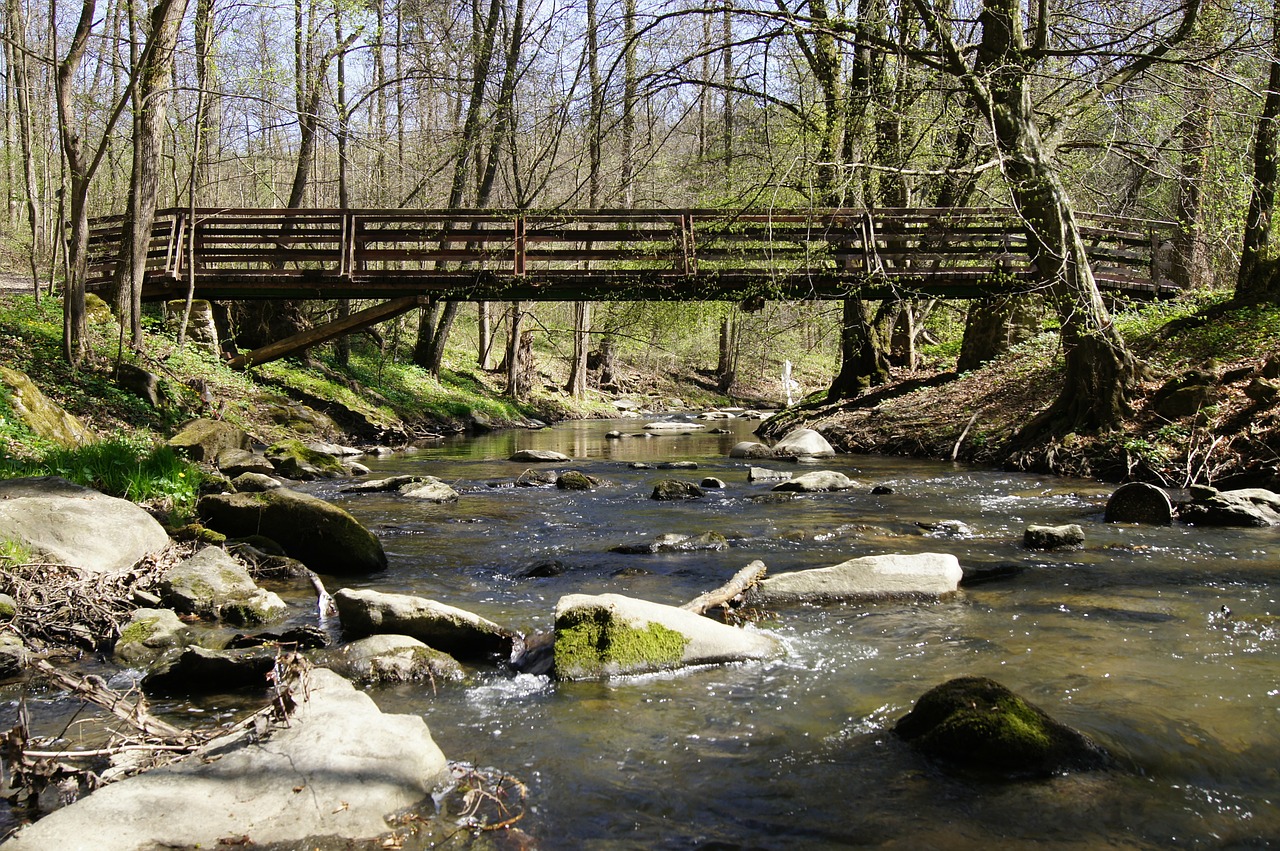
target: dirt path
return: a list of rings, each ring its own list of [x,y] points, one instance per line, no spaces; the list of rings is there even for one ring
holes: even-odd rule
[[[30,294],[32,290],[32,283],[30,275],[7,272],[0,272],[0,296],[16,293]],[[42,292],[47,289],[47,285],[42,282]]]

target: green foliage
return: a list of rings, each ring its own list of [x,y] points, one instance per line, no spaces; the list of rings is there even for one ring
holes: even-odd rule
[[[169,503],[180,516],[189,516],[192,512],[204,474],[198,467],[180,458],[167,446],[156,447],[141,439],[117,437],[75,449],[56,448],[47,450],[36,457],[21,459],[10,456],[0,460],[0,478],[56,475],[107,494],[138,502]]]
[[[20,542],[6,539],[0,539],[0,570],[7,569],[24,564],[29,564],[36,560],[30,549]]]

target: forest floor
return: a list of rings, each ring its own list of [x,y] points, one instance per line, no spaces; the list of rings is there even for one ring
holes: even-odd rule
[[[1138,479],[1180,489],[1193,483],[1272,486],[1280,485],[1280,390],[1267,363],[1280,353],[1280,311],[1273,307],[1231,309],[1219,304],[1169,322],[1145,320],[1127,329],[1130,348],[1143,364],[1144,374],[1131,399],[1132,412],[1119,427],[1103,432],[1059,435],[1028,441],[1019,436],[1024,426],[1059,395],[1062,385],[1062,359],[1056,335],[1045,333],[1014,348],[1008,355],[963,375],[941,369],[898,372],[889,383],[853,400],[814,403],[787,413],[768,429],[771,435],[801,423],[822,431],[840,451],[897,454],[1121,481]],[[1169,398],[1182,386],[1197,387],[1197,402],[1180,406]]]

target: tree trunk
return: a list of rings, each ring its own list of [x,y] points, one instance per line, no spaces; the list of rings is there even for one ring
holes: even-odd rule
[[[739,325],[735,307],[731,306],[722,319],[719,337],[719,353],[716,371],[717,381],[717,391],[722,394],[728,394],[735,383],[738,360],[738,331]]]
[[[10,73],[23,171],[23,180],[29,229],[31,236],[30,263],[34,296],[38,303],[40,296],[38,265],[44,250],[45,238],[41,211],[42,205],[36,172],[30,92],[31,83],[27,59],[27,25],[20,2],[9,2],[7,27],[12,46]]]
[[[1276,52],[1280,45],[1280,0],[1273,4],[1269,78],[1266,95],[1256,126],[1253,150],[1253,175],[1250,201],[1245,223],[1240,263],[1235,291],[1235,300],[1249,303],[1280,300],[1280,277],[1275,274],[1274,262],[1269,256],[1270,230],[1277,188],[1277,142],[1280,137],[1280,55]]]
[[[575,302],[574,307],[574,329],[572,362],[568,390],[575,400],[586,396],[588,371],[587,358],[590,343],[591,311],[589,302]]]
[[[518,401],[523,400],[526,388],[521,385],[522,376],[526,373],[522,363],[523,351],[521,345],[523,335],[523,313],[522,304],[517,301],[510,304],[510,315],[511,319],[505,358],[507,374],[507,395]]]
[[[494,339],[494,333],[492,321],[492,302],[485,302],[477,303],[478,319],[478,365],[480,370],[489,371]]]
[[[149,15],[149,48],[144,54],[133,89],[134,107],[133,169],[117,276],[119,317],[123,326],[127,320],[133,348],[140,351],[143,344],[142,311],[142,291],[157,200],[160,162],[170,96],[169,82],[179,28],[186,9],[186,0],[159,0]]]
[[[861,298],[855,296],[844,299],[841,329],[841,370],[828,390],[827,399],[831,403],[842,398],[854,398],[869,388],[884,383],[889,378],[889,366],[884,344],[869,319]]]

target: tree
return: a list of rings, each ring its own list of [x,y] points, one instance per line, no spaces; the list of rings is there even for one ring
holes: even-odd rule
[[[1252,155],[1253,173],[1248,211],[1246,217],[1235,295],[1236,301],[1247,302],[1277,301],[1280,297],[1280,281],[1270,254],[1270,233],[1280,172],[1277,168],[1277,143],[1280,139],[1280,0],[1275,1],[1272,11],[1269,74],[1265,97],[1256,125]]]
[[[925,0],[914,0],[925,25],[943,53],[943,66],[963,83],[975,110],[991,129],[1011,199],[1022,218],[1031,253],[1059,317],[1065,362],[1064,386],[1056,400],[1022,430],[1023,439],[1049,432],[1103,429],[1117,424],[1127,412],[1129,399],[1140,373],[1140,364],[1128,350],[1112,322],[1097,287],[1071,201],[1062,184],[1050,148],[1044,140],[1032,99],[1033,70],[1043,55],[1043,44],[1028,45],[1018,0],[985,0],[979,14],[980,40],[970,64],[948,25]],[[1195,0],[1188,7],[1179,29],[1142,54],[1120,73],[1135,75],[1183,37],[1196,17]],[[1047,28],[1046,10],[1041,12],[1037,41]]]

